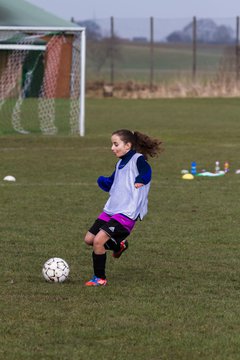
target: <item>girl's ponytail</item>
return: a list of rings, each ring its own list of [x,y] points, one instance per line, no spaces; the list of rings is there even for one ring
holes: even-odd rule
[[[145,159],[148,159],[148,156],[153,157],[157,157],[163,150],[164,149],[160,146],[162,145],[162,141],[158,139],[150,137],[147,135],[137,131],[134,132],[135,142],[135,147],[136,151],[144,155]]]

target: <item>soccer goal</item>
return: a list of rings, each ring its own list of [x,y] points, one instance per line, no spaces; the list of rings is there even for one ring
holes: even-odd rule
[[[85,75],[86,41],[85,28],[79,27],[13,27],[0,26],[0,129],[2,133],[12,131],[24,134],[41,131],[45,135],[53,135],[61,132],[67,132],[84,136],[85,132]]]

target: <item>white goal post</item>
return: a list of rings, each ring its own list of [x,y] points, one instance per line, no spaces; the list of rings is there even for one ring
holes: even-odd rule
[[[56,134],[58,130],[56,115],[56,104],[60,98],[66,100],[69,110],[69,114],[64,116],[69,118],[69,130],[73,134],[85,135],[85,78],[86,56],[86,32],[85,28],[76,26],[68,27],[58,27],[0,26],[0,125],[6,117],[4,113],[1,112],[6,111],[10,108],[9,104],[11,103],[11,121],[14,131],[25,134],[31,132],[31,130],[26,129],[26,117],[33,117],[28,109],[27,115],[22,115],[24,107],[24,101],[30,98],[35,98],[32,103],[36,104],[37,109],[34,110],[34,116],[38,118],[39,126],[43,134],[49,135]]]

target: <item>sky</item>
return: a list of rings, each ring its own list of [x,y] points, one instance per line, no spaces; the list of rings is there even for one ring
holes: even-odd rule
[[[144,18],[152,16],[156,18],[168,19],[183,18],[190,18],[194,16],[205,18],[230,18],[240,15],[240,0],[146,0],[123,0],[119,1],[115,0],[38,0],[27,0],[27,1],[40,7],[64,19],[69,20],[73,17],[76,20],[99,19],[108,18],[112,16],[118,18]]]

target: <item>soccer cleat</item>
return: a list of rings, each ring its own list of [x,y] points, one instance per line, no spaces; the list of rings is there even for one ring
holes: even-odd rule
[[[119,258],[122,254],[124,251],[128,249],[128,242],[127,240],[123,240],[120,244],[120,250],[116,252],[114,250],[112,256],[115,258]]]
[[[107,284],[107,279],[103,279],[99,278],[94,275],[92,278],[93,279],[91,279],[85,283],[85,286],[106,286]]]

